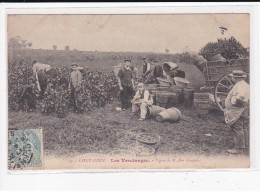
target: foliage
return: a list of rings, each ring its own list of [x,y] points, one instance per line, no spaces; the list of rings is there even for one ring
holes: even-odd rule
[[[199,54],[203,56],[205,59],[210,60],[214,55],[219,54],[228,60],[235,59],[236,59],[240,56],[247,57],[249,56],[249,54],[246,48],[243,47],[241,43],[237,41],[234,37],[232,37],[228,39],[218,39],[218,41],[216,42],[210,42],[207,44],[202,48],[201,49]]]
[[[45,92],[43,98],[39,98],[35,80],[32,76],[32,62],[23,60],[9,64],[8,81],[8,99],[9,109],[17,111],[20,110],[28,111],[28,102],[24,101],[18,102],[25,88],[29,87],[33,89],[33,96],[36,100],[37,103],[36,108],[40,109],[43,114],[47,114],[55,112],[59,115],[64,114],[69,110],[69,104],[71,93],[68,87],[69,78],[70,74],[69,69],[64,67],[54,68],[57,73],[55,77],[48,75],[48,84]],[[79,108],[81,112],[93,110],[95,107],[99,107],[118,99],[119,95],[119,90],[116,77],[113,72],[105,72],[94,70],[90,70],[88,71],[82,72],[83,76],[83,80],[80,86],[76,90],[76,104]]]
[[[11,37],[8,42],[8,48],[13,49],[22,49],[27,48],[32,46],[32,43],[27,43],[27,41],[22,39],[20,36],[15,36],[17,37]]]

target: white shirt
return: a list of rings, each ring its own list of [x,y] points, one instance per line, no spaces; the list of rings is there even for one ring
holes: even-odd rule
[[[33,74],[35,77],[36,73],[37,72],[40,70],[44,70],[50,68],[51,68],[51,66],[47,64],[39,63],[38,62],[34,64],[33,67]]]
[[[147,63],[147,71],[145,72],[149,72],[151,68],[151,67],[150,63]]]
[[[70,85],[71,83],[74,88],[79,87],[77,86],[81,83],[82,79],[82,75],[80,71],[78,70],[74,71],[71,72],[70,81]]]
[[[150,63],[147,62],[146,65],[147,65],[147,68],[145,73],[149,72],[151,70],[151,66]],[[144,62],[143,66],[145,65],[145,64]],[[145,67],[143,67],[143,68],[144,68]]]
[[[236,122],[243,112],[245,108],[243,107],[239,107],[235,106],[237,102],[238,99],[246,104],[249,102],[250,96],[250,87],[248,83],[247,84],[244,80],[240,80],[242,81],[237,82],[230,92],[229,93],[225,101],[225,107],[226,107],[224,112],[226,124],[227,123],[231,125]]]
[[[147,102],[152,99],[148,99],[150,98],[150,94],[148,90],[145,90],[143,96],[144,98],[143,99],[145,103],[149,103]],[[135,93],[134,99],[137,100],[141,99],[142,96],[139,90],[137,90],[136,95]]]

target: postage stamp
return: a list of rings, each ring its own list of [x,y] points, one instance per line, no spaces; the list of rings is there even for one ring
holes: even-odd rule
[[[42,166],[42,152],[43,148],[42,141],[42,130],[41,128],[31,129],[21,129],[21,130],[10,128],[8,132],[8,164],[8,168],[13,170],[18,169],[28,169],[41,168]]]

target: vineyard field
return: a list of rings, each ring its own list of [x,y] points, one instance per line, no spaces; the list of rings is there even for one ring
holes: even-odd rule
[[[192,86],[196,88],[201,87],[205,85],[205,77],[203,74],[196,66],[189,62],[186,63],[180,60],[180,56],[177,54],[144,53],[124,52],[115,52],[83,51],[79,51],[71,50],[73,51],[55,50],[27,49],[22,49],[12,50],[10,49],[8,53],[8,63],[11,64],[16,61],[27,60],[32,60],[34,59],[42,63],[50,64],[54,67],[70,67],[71,63],[76,63],[80,66],[85,67],[96,70],[105,71],[112,71],[114,66],[120,63],[124,62],[125,59],[131,59],[133,66],[137,67],[140,75],[143,61],[142,62],[142,57],[147,57],[149,61],[152,65],[154,60],[158,60],[161,65],[165,62],[174,62],[178,64],[180,68],[186,72],[187,79],[191,82]]]

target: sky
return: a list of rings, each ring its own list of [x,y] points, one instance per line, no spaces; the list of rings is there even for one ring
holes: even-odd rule
[[[178,14],[173,14],[169,15],[8,15],[8,38],[19,36],[32,43],[32,48],[39,49],[52,49],[52,45],[57,45],[59,50],[64,50],[65,45],[69,45],[71,49],[75,49],[85,51],[95,51],[138,52],[147,52],[164,53],[165,49],[169,49],[171,53],[180,53],[184,51],[191,51],[198,52],[203,46],[212,41],[217,41],[218,38],[228,38],[233,35],[244,47],[249,47],[250,43],[249,39],[250,35],[249,28],[249,14],[192,14],[188,15]],[[222,36],[219,26],[222,26],[228,29]]]

